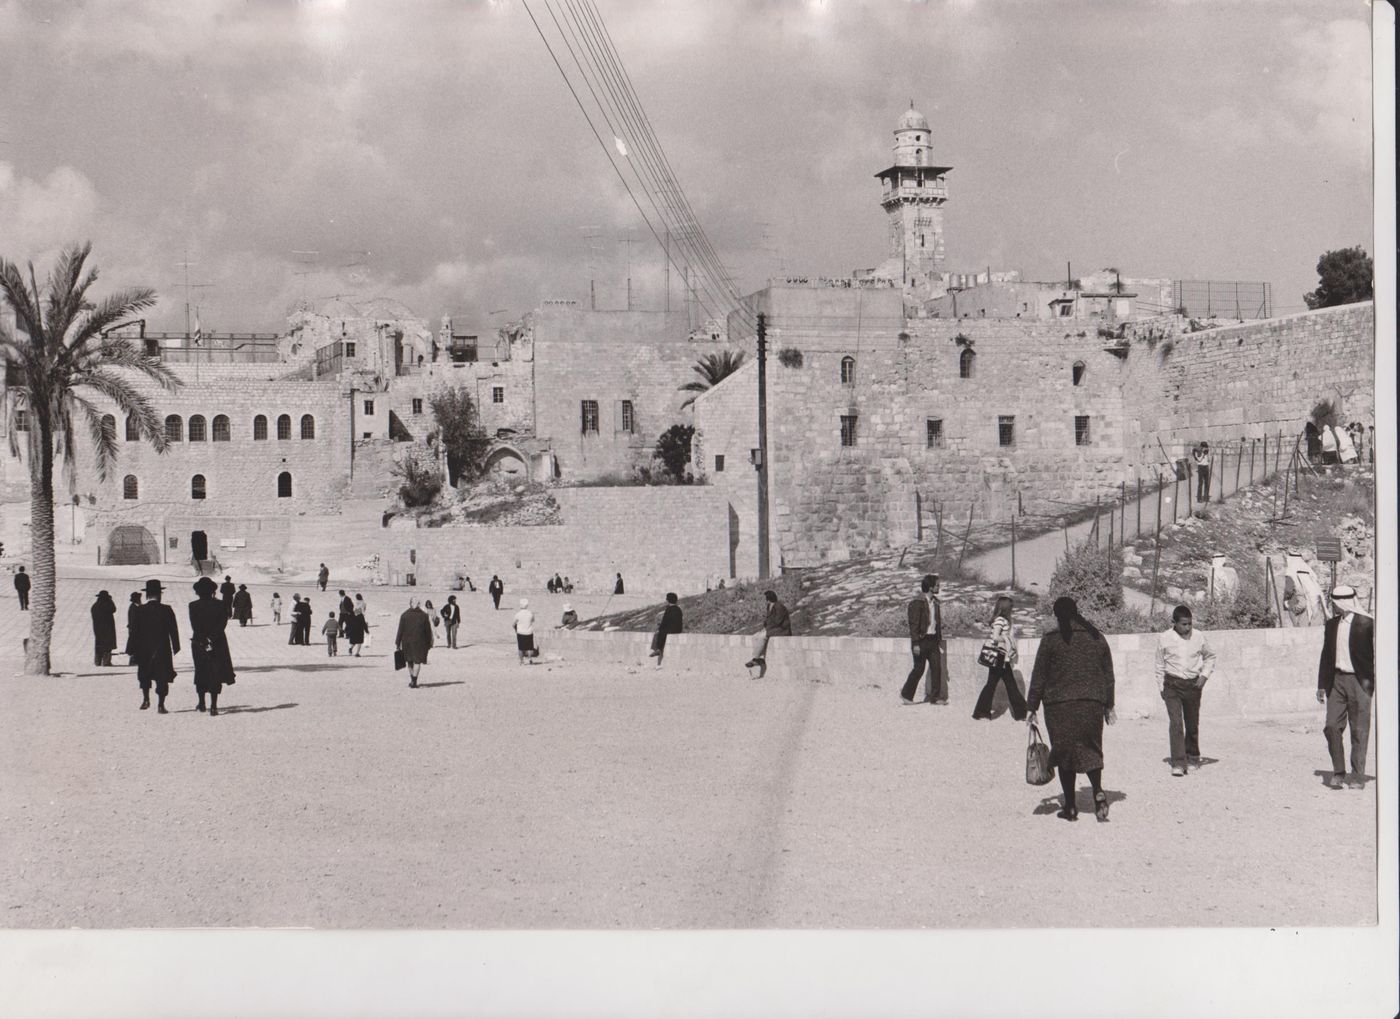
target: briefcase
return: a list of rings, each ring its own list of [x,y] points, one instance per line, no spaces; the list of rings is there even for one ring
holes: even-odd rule
[[[406,660],[404,652],[401,650],[395,650],[394,655],[394,666],[396,671],[404,669],[406,666]]]

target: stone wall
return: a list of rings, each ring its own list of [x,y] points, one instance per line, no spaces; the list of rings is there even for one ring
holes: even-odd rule
[[[1316,400],[1330,395],[1369,424],[1373,384],[1372,306],[1361,305],[1195,333],[1183,333],[1184,321],[1172,318],[1149,323],[1154,339],[1119,340],[1091,323],[921,319],[904,322],[863,311],[880,292],[826,290],[809,296],[776,290],[760,293],[753,309],[769,311],[768,417],[773,564],[804,565],[917,540],[930,524],[931,506],[942,503],[945,521],[1008,521],[1016,511],[1054,513],[1116,494],[1120,483],[1152,478],[1163,458],[1158,439],[1174,458],[1198,441],[1297,432]],[[749,365],[695,403],[697,475],[724,491],[739,517],[736,573],[744,577],[756,570],[756,487],[748,452],[757,446],[756,366]],[[784,367],[777,359],[784,347],[802,352],[801,368]],[[843,416],[855,419],[855,446],[842,445]],[[998,419],[1014,418],[1013,442],[1002,446]],[[930,445],[929,421],[940,421],[939,439]],[[961,377],[962,359],[971,359],[971,378]]]
[[[383,531],[381,560],[386,582],[413,573],[418,586],[446,587],[460,569],[470,576],[482,588],[493,573],[500,575],[510,591],[535,591],[553,574],[567,575],[580,591],[611,592],[615,573],[621,572],[630,592],[700,592],[728,575],[729,508],[721,493],[702,486],[669,487],[561,488],[554,493],[561,506],[562,524],[542,526],[451,526],[439,528],[391,527]]]
[[[657,438],[674,423],[688,423],[691,413],[680,406],[689,394],[678,391],[681,384],[698,378],[690,368],[704,355],[737,348],[721,339],[689,339],[685,312],[590,311],[569,307],[544,307],[533,315],[535,434],[552,446],[563,479],[592,479],[614,473],[630,474],[636,465],[650,465]],[[598,408],[598,431],[585,434],[582,428],[582,402],[595,401]],[[634,429],[624,430],[623,401],[631,402]]]
[[[1318,628],[1220,631],[1207,635],[1217,655],[1216,673],[1204,689],[1202,712],[1205,730],[1218,718],[1250,718],[1305,711],[1322,712],[1315,701],[1317,661],[1323,632]],[[871,695],[888,697],[891,711],[899,710],[895,695],[909,668],[908,642],[899,638],[799,637],[773,639],[768,646],[766,679],[881,687]],[[1114,660],[1116,708],[1120,717],[1165,718],[1165,707],[1157,691],[1153,668],[1156,634],[1108,636]],[[646,661],[650,633],[554,630],[543,635],[544,651],[579,661]],[[752,651],[752,637],[681,633],[668,638],[663,668],[686,666],[739,673]],[[951,711],[970,713],[987,674],[975,661],[981,642],[972,638],[946,641]],[[1015,671],[1024,692],[1041,638],[1018,640],[1020,662]],[[1151,751],[1159,757],[1167,755],[1165,724],[1160,748]]]
[[[518,434],[529,434],[533,428],[533,363],[522,358],[501,361],[439,362],[395,379],[387,394],[389,408],[415,439],[422,440],[437,426],[430,407],[433,395],[448,388],[466,388],[478,408],[482,429],[493,437],[499,429],[508,429]],[[501,400],[496,403],[494,390],[499,388]]]

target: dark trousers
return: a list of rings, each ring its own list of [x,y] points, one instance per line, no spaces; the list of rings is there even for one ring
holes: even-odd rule
[[[29,591],[17,591],[20,610],[28,610],[29,606]]]
[[[901,690],[901,696],[906,700],[913,700],[918,684],[926,669],[928,670],[928,679],[925,689],[925,701],[930,702],[946,699],[947,692],[942,683],[941,643],[934,637],[930,635],[911,642],[911,651],[913,658],[913,666]]]
[[[1166,705],[1169,722],[1169,741],[1171,764],[1185,768],[1188,757],[1199,757],[1199,713],[1202,691],[1192,680],[1167,675],[1161,695]]]
[[[998,681],[1004,685],[1013,718],[1019,721],[1024,719],[1028,713],[1026,703],[1016,683],[1013,669],[1009,662],[1003,661],[1000,665],[989,668],[987,679],[976,703],[973,718],[990,718]]]
[[[1197,466],[1197,477],[1198,481],[1196,498],[1198,502],[1205,503],[1210,501],[1210,490],[1211,466]]]
[[[493,606],[497,611],[499,608],[501,596],[501,593],[492,592],[491,597],[493,601]]]
[[[1333,688],[1328,694],[1324,731],[1335,774],[1346,772],[1343,738],[1343,731],[1350,726],[1352,763],[1351,772],[1358,777],[1364,776],[1368,749],[1371,722],[1372,696],[1362,685],[1355,674],[1338,671],[1335,675]]]

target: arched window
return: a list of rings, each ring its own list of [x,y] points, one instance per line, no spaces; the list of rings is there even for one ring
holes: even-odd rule
[[[301,417],[300,424],[300,438],[303,440],[315,440],[315,421],[313,415],[307,414]]]
[[[277,485],[278,489],[277,494],[279,498],[292,498],[292,475],[288,472],[283,472],[278,475]]]
[[[292,436],[292,432],[291,419],[290,415],[283,414],[278,417],[277,422],[277,438],[280,440],[289,440]]]
[[[168,415],[165,420],[165,437],[168,442],[177,442],[182,441],[183,435],[183,423],[182,418],[178,415]]]
[[[116,420],[114,415],[108,414],[102,416],[101,423],[102,430],[104,435],[110,436],[115,440],[116,432]]]
[[[850,356],[844,356],[840,363],[840,380],[842,384],[849,385],[854,385],[855,381],[855,370],[856,366],[855,359]]]
[[[188,440],[191,442],[201,442],[207,440],[206,419],[201,415],[193,415],[189,418],[188,425]]]
[[[973,377],[973,373],[975,357],[975,352],[969,348],[965,348],[962,352],[960,356],[959,366],[960,370],[960,378],[968,379]]]
[[[195,500],[204,500],[206,497],[206,480],[204,475],[200,474],[195,474],[191,480],[191,498]]]
[[[260,414],[254,417],[253,426],[253,440],[266,440],[268,437],[268,420],[266,416]]]
[[[132,475],[126,475],[123,481],[123,498],[126,500],[136,500],[139,496],[139,485],[136,476]]]
[[[1082,384],[1086,369],[1086,365],[1081,361],[1076,361],[1072,367],[1072,382],[1074,386],[1078,386]]]
[[[212,440],[216,442],[230,442],[231,436],[230,419],[225,415],[220,414],[214,417],[212,423]]]
[[[137,420],[134,416],[128,415],[125,421],[125,437],[126,441],[137,441],[139,438],[139,426]]]

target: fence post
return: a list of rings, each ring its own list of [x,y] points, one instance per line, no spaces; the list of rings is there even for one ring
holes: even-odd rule
[[[1126,545],[1126,481],[1120,480],[1120,493],[1119,536],[1120,544]]]
[[[1266,556],[1266,601],[1268,601],[1268,588],[1272,589],[1273,600],[1269,603],[1275,607],[1278,624],[1281,628],[1284,622],[1283,609],[1279,597],[1279,591],[1272,565],[1271,557]]]
[[[1094,507],[1094,521],[1091,530],[1091,534],[1094,542],[1095,548],[1098,548],[1100,543],[1100,497],[1096,495]]]
[[[1252,436],[1250,439],[1250,457],[1251,467],[1249,477],[1249,483],[1252,487],[1254,483],[1255,457],[1255,450],[1256,440]]]
[[[960,553],[957,565],[960,572],[966,551],[968,542],[970,538],[970,534],[975,508],[975,503],[970,503],[969,510],[969,514],[962,547]]]
[[[1179,492],[1180,479],[1173,472],[1174,486],[1174,493],[1172,503],[1172,521],[1174,525],[1178,516]]]
[[[1234,492],[1237,494],[1240,486],[1239,481],[1243,455],[1243,436],[1238,447],[1237,460],[1237,467],[1236,471]]]
[[[1227,463],[1228,454],[1226,453],[1213,458],[1212,471],[1218,475],[1218,497],[1217,501],[1223,503],[1225,499],[1224,484],[1224,470]],[[1221,468],[1216,472],[1216,467]]]
[[[1262,463],[1263,473],[1260,480],[1267,480],[1268,476],[1268,457],[1267,434],[1264,434],[1262,442],[1263,447],[1262,458]]]
[[[1155,614],[1155,603],[1157,595],[1158,575],[1160,559],[1160,533],[1156,539],[1154,545],[1154,559],[1151,590],[1151,598],[1149,612],[1149,619]]]
[[[1114,539],[1115,516],[1110,506],[1110,511],[1108,515],[1109,525],[1110,525],[1108,543],[1108,547],[1112,548],[1115,542]]]
[[[1289,495],[1291,484],[1291,478],[1290,473],[1285,473],[1284,482],[1284,496],[1283,515],[1286,519],[1288,512]],[[1293,465],[1291,461],[1289,467],[1289,472],[1291,472]]]
[[[1198,481],[1196,476],[1188,472],[1187,485],[1188,509],[1188,517],[1194,515],[1194,509],[1193,490]],[[1187,464],[1193,464],[1195,460],[1190,460]]]
[[[1281,454],[1281,431],[1276,434],[1275,458],[1274,473],[1277,474],[1279,467],[1279,462]]]
[[[937,533],[936,562],[941,562],[942,558],[943,544],[943,519],[942,500],[938,500],[935,508]]]

